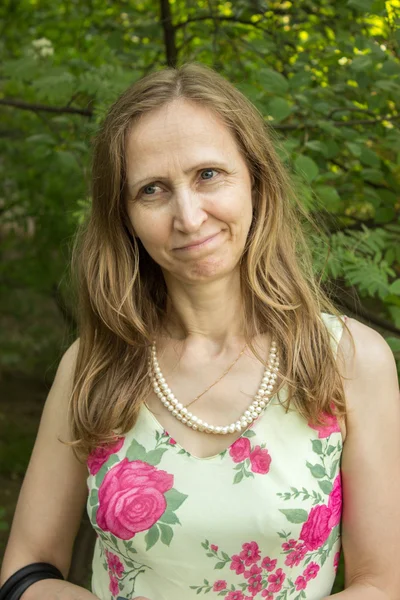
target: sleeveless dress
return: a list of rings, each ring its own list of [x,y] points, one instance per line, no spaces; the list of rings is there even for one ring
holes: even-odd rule
[[[287,414],[275,395],[256,421],[227,449],[212,457],[200,458],[193,456],[171,438],[147,407],[142,403],[138,419],[131,431],[110,445],[95,449],[88,458],[88,489],[87,512],[97,535],[92,564],[92,593],[102,600],[131,600],[140,595],[153,600],[178,600],[211,599],[222,596],[227,600],[318,600],[330,594],[339,560],[342,497],[340,471],[342,436],[336,418],[326,416],[324,427],[312,427],[292,408]],[[327,313],[320,314],[329,331],[335,356],[343,327],[343,320]],[[288,396],[284,386],[279,394],[282,401]]]

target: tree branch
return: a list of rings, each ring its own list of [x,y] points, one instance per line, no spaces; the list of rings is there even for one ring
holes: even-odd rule
[[[335,220],[332,226],[328,227],[331,233],[336,233],[340,231],[346,231],[351,230],[362,231],[364,226],[371,230],[376,229],[385,229],[386,226],[394,225],[398,224],[398,219],[385,223],[378,223],[373,219],[360,219],[360,218],[344,214],[334,214]],[[344,225],[340,226],[336,224],[336,218],[341,218],[350,219],[356,222],[351,225]]]
[[[329,293],[335,296],[334,300],[335,304],[338,304],[352,313],[356,319],[360,318],[370,324],[378,328],[382,329],[400,336],[400,329],[395,326],[394,324],[386,319],[382,318],[362,305],[355,288],[350,289],[356,297],[355,299],[349,299],[349,295],[347,291],[334,286],[335,289],[330,289]]]
[[[191,23],[207,20],[214,20],[231,22],[236,23],[253,26],[257,28],[263,22],[268,20],[263,18],[255,22],[250,20],[244,19],[234,16],[230,16],[218,15],[214,16],[211,14],[192,17],[190,17],[184,21],[179,22],[175,26],[175,30],[186,26]],[[286,9],[281,9],[268,7],[268,12],[272,12],[276,15],[280,15],[285,16],[289,14]],[[315,11],[309,10],[301,9],[307,14],[315,14]],[[300,20],[296,20],[296,24],[300,24],[306,21],[298,19]],[[256,14],[260,14],[258,10]]]
[[[14,99],[0,99],[0,105],[13,107],[18,108],[23,110],[36,111],[41,111],[54,113],[61,114],[65,113],[72,114],[77,114],[88,117],[92,117],[93,113],[92,109],[80,109],[67,106],[63,107],[58,107],[39,104],[32,104],[18,100]]]
[[[366,119],[343,121],[328,119],[322,122],[329,122],[338,127],[359,125],[363,124],[367,125],[379,123],[383,121],[395,121],[400,119],[400,115],[396,115],[391,117],[386,117],[374,119]],[[286,124],[279,125],[279,124],[274,125],[270,122],[270,126],[278,130],[293,130],[307,128],[316,129],[320,127],[319,123],[300,123],[296,125]]]
[[[168,0],[160,0],[161,16],[161,24],[163,29],[166,54],[166,62],[169,67],[176,67],[178,58],[175,37],[176,26],[173,25],[172,19],[171,8]]]

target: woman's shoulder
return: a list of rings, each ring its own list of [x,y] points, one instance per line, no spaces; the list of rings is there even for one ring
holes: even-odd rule
[[[353,318],[347,317],[346,322],[348,329],[344,328],[339,345],[339,350],[347,408],[349,415],[353,415],[354,420],[370,418],[379,418],[379,414],[382,409],[396,412],[399,401],[399,390],[396,363],[392,350],[382,335],[371,327]]]
[[[389,345],[381,334],[371,327],[354,318],[346,317],[346,323],[348,330],[343,327],[343,332],[340,342],[340,346],[346,359],[346,363],[349,374],[354,376],[369,375],[371,367],[374,372],[375,371],[386,367],[395,366],[395,362],[393,353]],[[351,337],[354,343],[354,347],[351,343]]]

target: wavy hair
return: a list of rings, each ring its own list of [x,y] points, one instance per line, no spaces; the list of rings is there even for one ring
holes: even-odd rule
[[[167,290],[162,272],[133,233],[126,206],[125,144],[127,134],[140,117],[178,98],[183,98],[208,108],[224,122],[234,136],[256,186],[253,219],[240,263],[241,283],[245,320],[245,339],[255,355],[265,364],[265,360],[257,354],[251,340],[254,335],[267,331],[277,341],[282,379],[277,392],[286,384],[288,393],[285,405],[288,411],[292,404],[311,424],[321,424],[324,413],[342,416],[346,413],[343,383],[330,342],[330,335],[321,317],[321,312],[341,316],[315,278],[311,254],[306,240],[305,223],[316,224],[302,207],[291,176],[276,152],[278,142],[265,119],[247,98],[227,80],[208,67],[190,62],[178,68],[167,68],[147,75],[130,86],[109,109],[95,140],[92,167],[92,207],[85,223],[78,229],[72,251],[71,270],[76,296],[79,343],[68,416],[72,438],[67,444],[73,447],[77,456],[85,459],[94,448],[111,442],[134,427],[141,403],[152,390],[147,367],[152,340],[162,331],[167,305]]]

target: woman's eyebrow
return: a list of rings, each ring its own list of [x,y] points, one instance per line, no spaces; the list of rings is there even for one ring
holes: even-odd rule
[[[185,175],[195,170],[199,170],[203,168],[210,168],[212,167],[224,169],[228,169],[228,165],[220,160],[213,160],[211,159],[194,165],[183,171]],[[142,185],[147,182],[152,181],[168,181],[169,177],[167,177],[160,175],[150,175],[137,181],[133,180],[129,186],[132,189]]]

